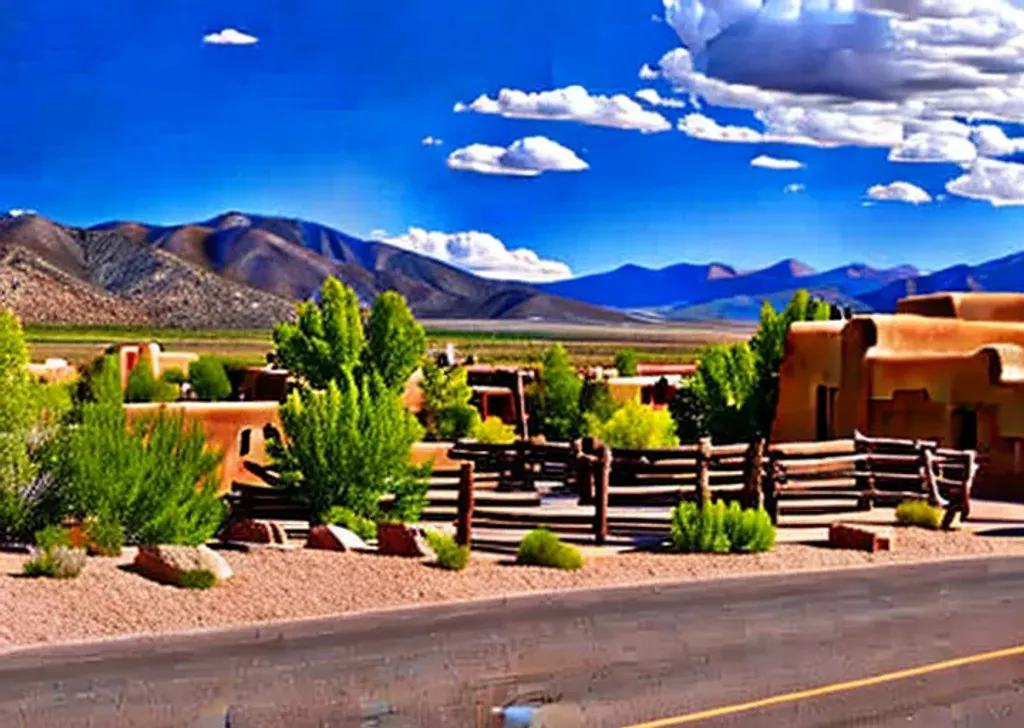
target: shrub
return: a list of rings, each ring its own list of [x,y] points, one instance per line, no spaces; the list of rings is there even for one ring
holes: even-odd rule
[[[172,367],[167,369],[162,373],[161,378],[164,382],[175,385],[180,385],[188,381],[188,379],[182,370],[176,367]]]
[[[377,533],[377,525],[374,520],[359,515],[347,508],[339,506],[333,506],[320,518],[324,524],[336,525],[351,531],[365,541],[375,540]]]
[[[583,567],[583,559],[581,553],[576,547],[564,543],[552,531],[545,529],[535,529],[527,534],[520,543],[517,554],[517,564],[530,565],[549,567],[567,570],[575,570]]]
[[[603,380],[587,380],[582,386],[580,396],[580,409],[584,416],[591,422],[602,423],[611,418],[620,405],[613,398],[608,382]],[[594,434],[589,429],[587,434]]]
[[[940,528],[943,514],[942,509],[923,500],[913,499],[901,502],[895,509],[895,517],[898,524],[918,526],[929,529],[936,530]]]
[[[86,561],[86,554],[84,550],[71,548],[67,546],[59,545],[47,551],[36,548],[31,549],[32,558],[23,565],[23,572],[25,576],[34,578],[43,577],[63,579],[76,577],[84,568]]]
[[[144,350],[129,374],[127,380],[124,396],[124,401],[133,403],[153,402],[157,391],[157,381],[154,376],[152,359],[148,351]]]
[[[424,534],[425,539],[437,557],[436,565],[444,570],[461,571],[467,566],[470,558],[470,549],[466,546],[459,545],[452,536],[437,531],[427,530]]]
[[[615,354],[614,363],[614,367],[620,376],[625,377],[629,377],[636,376],[638,369],[638,356],[636,351],[631,349],[622,349]]]
[[[540,430],[549,441],[562,441],[574,439],[582,431],[583,419],[580,409],[580,397],[583,385],[562,344],[556,344],[544,352],[538,381],[531,389],[531,398],[536,415],[540,421]]]
[[[181,572],[178,579],[178,585],[183,588],[194,590],[206,590],[212,588],[216,583],[216,577],[214,573],[207,569],[196,569]]]
[[[673,512],[670,529],[672,544],[676,550],[686,553],[758,553],[772,550],[775,542],[775,528],[764,509],[743,509],[734,501],[728,508],[720,499],[702,509],[698,504],[690,502],[680,503]]]
[[[480,422],[473,434],[473,435],[478,442],[486,444],[510,444],[516,441],[516,432],[514,427],[505,423],[499,418],[495,416],[491,416]]]
[[[72,543],[71,532],[67,529],[58,525],[49,525],[38,531],[34,535],[34,542],[36,547],[43,552],[51,551],[58,546],[72,547]]]
[[[595,435],[613,448],[642,449],[668,448],[677,446],[679,441],[675,431],[675,424],[670,413],[665,410],[656,410],[648,406],[633,402],[629,402],[613,414],[609,420],[596,426]]]
[[[473,392],[467,381],[468,373],[462,366],[445,370],[432,360],[427,360],[423,367],[423,377],[419,383],[424,397],[422,412],[427,437],[432,440],[457,440],[470,436],[480,421],[479,411],[470,404]]]
[[[124,544],[124,528],[119,522],[106,520],[92,520],[86,524],[85,531],[87,542],[86,547],[88,552],[95,555],[112,557],[121,555]]]
[[[219,358],[212,356],[202,356],[189,366],[189,381],[198,399],[206,401],[221,401],[227,399],[232,393],[232,386],[223,363]]]
[[[291,488],[317,518],[327,513],[332,506],[342,506],[364,518],[380,520],[380,498],[389,493],[395,496],[388,515],[403,522],[416,521],[425,502],[427,466],[418,468],[411,465],[411,448],[423,432],[416,419],[405,408],[397,392],[386,387],[377,375],[368,375],[359,386],[349,374],[341,386],[332,380],[325,391],[309,389],[293,392],[280,410],[285,438],[270,439],[268,448],[281,477],[282,487]]]
[[[478,410],[470,404],[454,403],[446,406],[439,411],[435,420],[435,438],[441,440],[458,440],[472,435],[480,427],[481,419]]]
[[[164,412],[128,425],[125,412],[119,398],[116,367],[103,375],[96,388],[100,400],[83,405],[80,424],[61,434],[51,468],[71,515],[83,520],[94,519],[110,529],[103,538],[111,537],[114,528],[119,526],[127,543],[174,544],[196,545],[208,541],[219,527],[224,514],[224,506],[217,495],[220,454],[208,448],[204,434],[198,424]]]
[[[32,480],[35,470],[29,446],[29,435],[36,417],[33,395],[34,384],[28,370],[29,354],[19,319],[11,311],[0,308],[0,541],[19,533],[28,515],[26,506],[21,495],[21,489]]]

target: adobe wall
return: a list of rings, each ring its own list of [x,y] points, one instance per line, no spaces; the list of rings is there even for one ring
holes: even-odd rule
[[[1024,295],[1013,293],[991,293],[945,292],[936,294],[906,297],[897,302],[896,314],[915,314],[924,316],[954,318],[967,321],[1024,322]]]
[[[785,345],[785,352],[779,374],[779,400],[773,425],[773,439],[779,441],[814,441],[816,434],[816,399],[818,386],[839,387],[842,372],[841,343],[844,322],[840,321],[795,323],[790,328]]]

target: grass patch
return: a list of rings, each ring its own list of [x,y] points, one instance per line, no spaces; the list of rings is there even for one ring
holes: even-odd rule
[[[466,546],[459,545],[451,535],[427,529],[424,533],[424,537],[436,556],[436,565],[440,568],[452,571],[461,571],[468,565],[470,557],[470,549]]]
[[[926,501],[914,499],[901,502],[895,509],[896,522],[900,525],[909,526],[917,526],[932,530],[938,530],[941,526],[943,512],[941,508],[930,504]]]
[[[685,553],[759,553],[773,550],[777,531],[765,509],[743,509],[735,500],[728,507],[720,500],[712,503],[702,510],[697,503],[687,502],[679,504],[673,512],[670,526],[672,545],[678,551]]]
[[[527,534],[519,545],[516,562],[522,565],[540,566],[568,570],[576,570],[583,567],[583,557],[578,548],[561,541],[556,534],[546,529],[535,529]]]
[[[213,572],[207,569],[194,569],[196,570],[183,571],[180,575],[178,581],[179,586],[186,589],[195,590],[206,590],[212,588],[216,583],[216,577]]]

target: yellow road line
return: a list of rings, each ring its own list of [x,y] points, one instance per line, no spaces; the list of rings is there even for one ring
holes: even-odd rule
[[[1024,644],[992,651],[948,660],[865,678],[782,694],[757,700],[631,725],[624,728],[669,728],[699,721],[772,706],[849,691],[963,666],[1010,657],[1024,655]]]

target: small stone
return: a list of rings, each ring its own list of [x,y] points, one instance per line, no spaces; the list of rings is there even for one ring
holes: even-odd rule
[[[434,553],[427,543],[420,528],[398,523],[379,523],[377,531],[378,541],[378,552],[383,555],[400,556],[414,558],[434,557]]]
[[[205,545],[193,546],[144,545],[139,547],[134,562],[135,568],[143,575],[156,581],[180,586],[181,573],[189,571],[206,570],[212,572],[218,583],[232,577],[233,573],[227,562],[222,556]]]
[[[282,544],[287,543],[287,538],[282,527],[278,523],[267,520],[248,519],[229,524],[222,536],[223,540],[233,542],[267,544]]]

